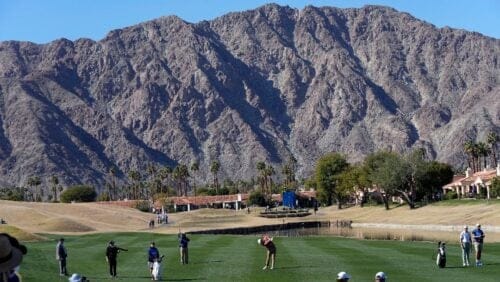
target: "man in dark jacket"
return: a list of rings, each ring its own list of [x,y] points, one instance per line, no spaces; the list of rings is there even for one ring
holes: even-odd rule
[[[106,261],[108,261],[110,274],[112,278],[116,278],[117,274],[116,272],[117,264],[117,254],[121,251],[127,251],[129,250],[125,249],[115,246],[114,241],[110,241],[108,246],[106,250]]]
[[[66,249],[64,245],[64,238],[60,238],[57,245],[56,246],[56,259],[57,259],[59,263],[59,267],[60,275],[63,276],[67,276],[68,274],[66,266],[67,253]]]
[[[190,240],[189,239],[186,235],[185,233],[181,233],[180,235],[179,233],[179,245],[180,249],[181,263],[184,264],[188,264],[188,244]]]
[[[154,262],[159,260],[160,258],[159,250],[155,247],[155,242],[151,242],[150,247],[148,251],[148,265],[150,269],[151,278],[154,279],[153,272],[153,270]]]

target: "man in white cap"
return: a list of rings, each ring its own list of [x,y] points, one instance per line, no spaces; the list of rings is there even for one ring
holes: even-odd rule
[[[335,281],[340,282],[348,282],[351,277],[350,275],[345,272],[339,272],[337,275],[337,280]]]
[[[478,223],[477,225],[476,223],[476,228],[472,231],[473,243],[475,248],[476,256],[476,266],[482,266],[481,257],[482,254],[484,237],[485,237],[484,233],[481,229],[481,225]]]
[[[463,267],[464,266],[469,266],[470,262],[469,258],[471,247],[472,242],[472,238],[470,233],[468,230],[468,226],[463,226],[463,230],[460,234],[460,241],[462,252]]]
[[[376,272],[375,278],[375,282],[386,282],[387,276],[384,272],[378,272],[377,274]]]

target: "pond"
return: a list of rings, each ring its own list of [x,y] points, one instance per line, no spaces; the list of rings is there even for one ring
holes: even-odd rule
[[[387,240],[410,241],[436,241],[454,242],[458,243],[459,237],[461,230],[454,231],[438,230],[427,230],[419,228],[412,229],[408,228],[393,228],[355,227],[337,227],[336,225],[324,226],[318,225],[318,227],[298,228],[284,229],[266,232],[273,236],[297,237],[308,236],[336,236],[354,238],[368,240]],[[500,242],[500,232],[489,232],[486,228],[482,228],[486,235],[485,242]]]

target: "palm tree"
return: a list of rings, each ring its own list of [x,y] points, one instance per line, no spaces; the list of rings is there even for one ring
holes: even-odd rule
[[[220,168],[220,165],[218,161],[214,160],[211,164],[210,170],[213,175],[213,183],[214,187],[216,190],[216,194],[218,194],[219,183],[218,180],[218,172]]]
[[[177,195],[180,196],[186,196],[187,194],[187,185],[188,187],[187,179],[189,176],[189,171],[187,166],[183,164],[180,164],[174,168],[173,175],[174,179],[178,180],[177,181]]]
[[[116,186],[116,177],[117,169],[114,165],[110,167],[108,173],[111,179],[110,187],[111,191],[108,191],[108,194],[109,200],[113,200],[113,198],[116,198],[117,191]]]
[[[129,178],[132,182],[132,193],[131,198],[136,199],[138,198],[139,182],[141,179],[141,175],[138,171],[134,170],[130,170],[128,173],[128,176]]]
[[[474,142],[471,140],[469,140],[464,143],[464,152],[466,153],[467,157],[468,167],[474,170],[475,168],[474,160],[472,152],[474,148]]]
[[[275,170],[273,166],[270,165],[265,168],[265,173],[266,179],[270,179],[265,181],[267,182],[265,183],[269,183],[269,187],[267,187],[266,193],[271,194],[272,194],[273,181],[272,176],[275,174]]]
[[[172,173],[173,172],[172,168],[168,166],[163,166],[165,167],[160,168],[159,172],[159,176],[162,181],[162,184],[160,188],[160,193],[163,193],[163,188],[165,185],[166,189],[165,193],[168,194],[168,183],[169,177]]]
[[[265,162],[261,161],[262,162],[257,162],[256,167],[259,172],[260,172],[261,188],[261,192],[264,193],[267,187],[267,178],[265,172],[266,166]]]
[[[38,187],[41,183],[41,181],[39,177],[37,176],[33,176],[35,177],[30,177],[27,182],[28,186],[30,186],[33,191],[34,198],[32,199],[35,201],[41,201],[42,193],[38,191]]]
[[[191,170],[195,175],[199,170],[199,164],[197,162],[193,162],[191,165]],[[194,196],[196,196],[196,180],[194,174],[193,176],[193,186]]]
[[[52,189],[54,200],[55,201],[59,200],[58,199],[57,194],[57,186],[59,183],[58,177],[54,175],[52,175],[49,181],[52,185],[51,189]]]
[[[499,136],[494,132],[490,132],[487,137],[487,142],[490,146],[491,154],[491,158],[492,162],[491,165],[492,167],[496,167],[497,165],[497,144],[500,140]]]
[[[479,142],[477,145],[477,152],[479,157],[483,157],[483,164],[484,164],[483,168],[485,169],[487,165],[487,158],[491,152],[486,143],[482,142]]]

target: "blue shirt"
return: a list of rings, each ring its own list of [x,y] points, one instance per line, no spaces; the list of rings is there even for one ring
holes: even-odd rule
[[[484,234],[482,230],[477,228],[472,231],[474,242],[481,243],[483,243]]]
[[[159,252],[157,248],[155,247],[150,247],[148,253],[148,261],[153,262],[154,262],[155,259],[159,259]]]

